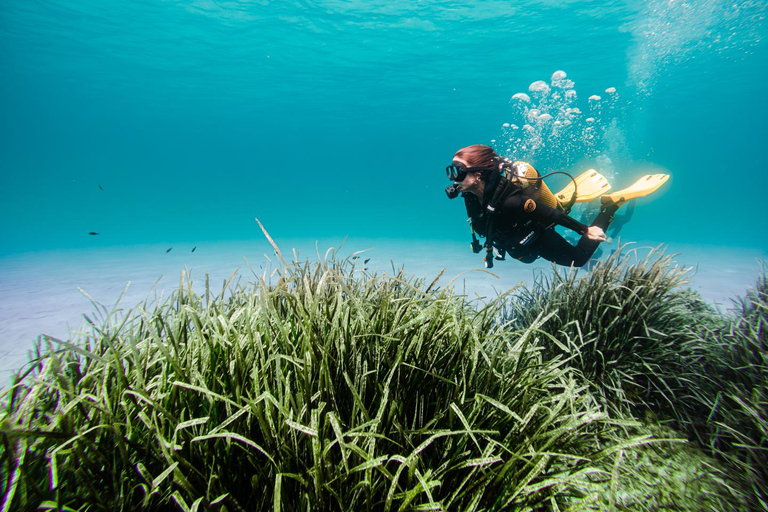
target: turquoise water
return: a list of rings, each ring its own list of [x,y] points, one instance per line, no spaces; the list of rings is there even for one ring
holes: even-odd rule
[[[262,236],[253,218],[257,216],[274,236],[305,238],[335,236],[454,240],[466,243],[463,205],[446,200],[444,170],[456,148],[474,143],[502,144],[504,123],[523,125],[510,97],[562,69],[573,82],[579,108],[588,114],[589,97],[616,88],[611,114],[601,121],[611,134],[594,143],[573,135],[568,151],[543,151],[531,159],[541,170],[581,170],[610,161],[618,188],[648,170],[667,170],[674,177],[653,200],[643,200],[623,234],[660,241],[766,249],[768,240],[765,216],[768,54],[765,1],[627,2],[495,1],[187,1],[5,0],[0,11],[0,159],[3,199],[0,203],[0,253],[9,254],[55,249],[159,243],[188,248],[220,240],[245,240]]]

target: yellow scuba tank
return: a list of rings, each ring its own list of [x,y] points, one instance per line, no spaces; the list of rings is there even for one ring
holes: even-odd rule
[[[515,161],[503,166],[502,171],[502,176],[520,188],[533,197],[535,201],[555,209],[562,209],[560,203],[541,178],[539,173],[532,165],[527,162],[521,161]],[[527,189],[532,188],[532,190]]]

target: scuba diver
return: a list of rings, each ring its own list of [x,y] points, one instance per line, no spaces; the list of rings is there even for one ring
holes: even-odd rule
[[[594,170],[590,170],[571,180],[570,184],[557,194],[553,194],[542,180],[546,176],[568,173],[554,172],[542,177],[530,164],[520,161],[512,162],[499,156],[490,146],[477,144],[465,147],[456,152],[451,165],[445,169],[453,184],[445,189],[449,198],[463,197],[472,231],[472,249],[477,254],[485,247],[485,266],[491,269],[494,259],[504,260],[506,253],[524,263],[531,263],[540,257],[560,265],[581,267],[586,264],[606,237],[605,233],[619,207],[628,200],[650,194],[668,180],[668,175],[660,174],[644,176],[630,187],[611,194],[604,194],[611,188],[606,179]],[[600,211],[589,227],[568,215],[574,203],[589,201],[600,197],[601,201]],[[582,235],[575,246],[554,230],[554,225],[561,225]],[[483,245],[477,240],[477,235],[487,239]]]

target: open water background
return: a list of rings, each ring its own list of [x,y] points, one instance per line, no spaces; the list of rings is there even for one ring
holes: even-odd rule
[[[352,250],[373,244],[392,249],[378,255],[434,275],[445,265],[459,272],[480,262],[466,249],[469,236],[462,204],[445,198],[444,169],[459,146],[486,142],[530,159],[541,171],[600,169],[619,189],[646,172],[671,172],[672,180],[652,198],[643,198],[621,238],[682,247],[686,263],[708,269],[698,278],[714,301],[733,288],[741,291],[756,277],[756,259],[765,258],[768,242],[765,206],[768,183],[768,54],[765,1],[686,1],[526,1],[326,0],[321,1],[3,0],[0,15],[0,355],[24,352],[39,331],[61,335],[64,325],[90,306],[72,299],[79,286],[110,303],[127,282],[151,282],[162,273],[176,278],[182,267],[229,274],[243,259],[270,252],[254,219],[258,217],[277,241],[350,240]],[[547,126],[531,122],[541,146],[522,148],[504,123],[521,127],[531,119],[511,97],[520,91],[541,102],[528,86],[564,70],[581,112],[567,137],[555,140]],[[531,270],[508,262],[497,266],[503,289]],[[2,366],[12,367],[19,359],[6,357]],[[134,302],[150,288],[139,286]],[[445,247],[463,250],[459,257]]]

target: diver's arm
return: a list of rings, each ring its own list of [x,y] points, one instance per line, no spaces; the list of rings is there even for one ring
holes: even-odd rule
[[[502,207],[501,217],[511,216],[516,219],[527,218],[537,221],[544,225],[555,224],[561,225],[582,235],[589,234],[589,227],[574,219],[561,211],[545,205],[529,197],[519,194],[514,194],[506,199]]]

